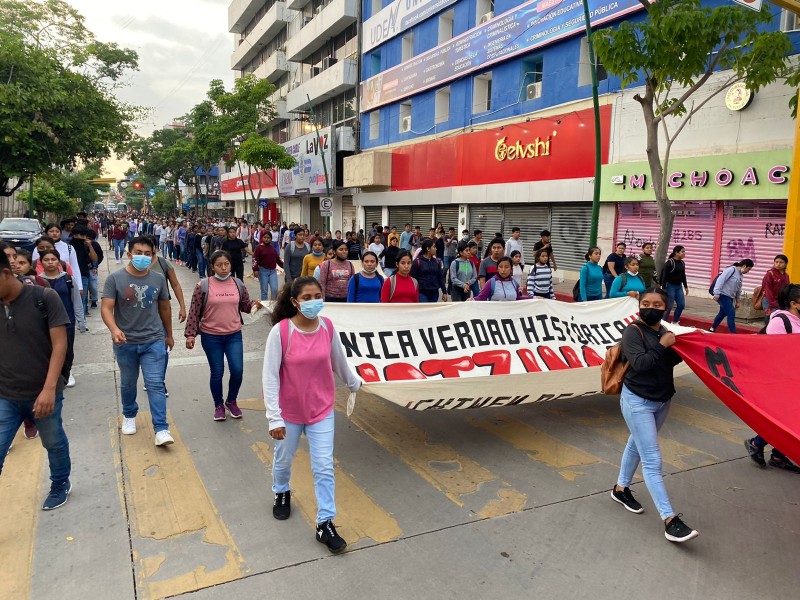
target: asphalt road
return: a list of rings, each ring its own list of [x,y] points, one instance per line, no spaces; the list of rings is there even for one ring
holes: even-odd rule
[[[293,516],[282,523],[271,518],[271,447],[260,397],[260,371],[268,324],[263,318],[245,326],[245,380],[240,397],[245,418],[213,423],[206,358],[199,347],[191,352],[182,347],[182,326],[175,325],[179,347],[172,353],[168,376],[169,418],[176,443],[165,449],[155,449],[145,394],[141,392],[137,436],[120,436],[119,382],[108,335],[95,309],[89,321],[90,333],[77,336],[75,374],[79,385],[67,392],[63,416],[73,458],[73,492],[66,506],[48,513],[38,510],[48,487],[46,456],[38,440],[16,439],[0,480],[0,599],[223,598],[513,598],[782,599],[798,597],[797,549],[800,545],[800,476],[753,466],[741,443],[751,432],[692,375],[682,376],[661,440],[667,484],[673,504],[702,535],[686,545],[667,543],[659,517],[640,478],[633,488],[646,511],[634,516],[609,499],[627,434],[616,400],[602,396],[500,409],[412,412],[361,393],[351,420],[344,416],[341,393],[336,413],[337,527],[350,544],[346,554],[334,557],[314,538],[315,499],[306,450],[299,451],[293,475]],[[178,266],[185,291],[195,284],[194,275]]]

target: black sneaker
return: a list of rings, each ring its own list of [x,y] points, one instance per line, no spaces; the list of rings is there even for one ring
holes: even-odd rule
[[[291,492],[288,491],[283,493],[276,493],[275,495],[273,507],[273,515],[275,519],[281,520],[285,520],[289,518],[291,513]]]
[[[772,455],[768,462],[769,466],[782,469],[794,473],[800,473],[800,468],[788,459],[776,459],[774,455]]]
[[[628,510],[633,513],[640,514],[644,512],[644,510],[640,503],[635,499],[629,487],[625,487],[623,491],[618,491],[615,486],[611,491],[611,498],[615,501],[621,504]]]
[[[670,541],[679,543],[688,541],[697,537],[700,534],[686,525],[681,519],[682,514],[677,514],[665,527],[665,537]]]
[[[762,468],[766,466],[766,462],[764,456],[764,448],[759,448],[753,444],[753,439],[745,439],[744,442],[745,447],[751,459]]]
[[[321,543],[325,544],[332,553],[340,553],[346,548],[347,544],[345,540],[337,533],[335,526],[331,520],[329,520],[317,525],[316,532],[316,539]]]
[[[71,490],[71,484],[69,480],[59,483],[53,483],[49,494],[42,505],[42,510],[52,510],[58,508],[66,503]]]

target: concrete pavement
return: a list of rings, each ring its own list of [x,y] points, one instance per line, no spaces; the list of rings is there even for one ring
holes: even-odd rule
[[[137,436],[120,436],[119,381],[109,339],[96,310],[90,320],[90,334],[77,336],[76,387],[67,391],[63,418],[71,443],[74,489],[68,505],[49,513],[38,510],[47,488],[47,460],[38,440],[16,439],[0,480],[0,599],[75,599],[311,597],[394,598],[681,598],[793,598],[797,593],[796,549],[800,540],[800,476],[755,467],[745,455],[741,440],[751,432],[691,375],[681,377],[671,414],[661,433],[666,477],[673,504],[702,535],[684,546],[670,544],[643,483],[632,486],[646,513],[634,516],[609,499],[627,433],[616,401],[604,396],[498,409],[416,413],[361,393],[352,420],[343,415],[341,393],[336,417],[337,525],[350,544],[347,554],[332,557],[313,537],[314,497],[306,450],[299,452],[293,476],[293,516],[282,523],[271,518],[271,450],[260,395],[261,357],[268,327],[266,318],[245,326],[245,381],[240,396],[245,415],[241,421],[213,422],[206,359],[199,347],[191,352],[182,347],[182,327],[176,326],[177,349],[172,353],[168,377],[170,421],[176,445],[155,449],[145,395],[141,392]],[[188,300],[195,275],[177,267]],[[247,280],[253,296],[258,284]]]

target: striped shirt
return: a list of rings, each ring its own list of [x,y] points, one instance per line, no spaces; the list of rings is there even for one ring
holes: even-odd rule
[[[543,265],[537,262],[531,269],[527,281],[527,290],[529,294],[538,297],[543,297],[553,299],[555,298],[552,282],[552,275],[553,271],[549,265]]]

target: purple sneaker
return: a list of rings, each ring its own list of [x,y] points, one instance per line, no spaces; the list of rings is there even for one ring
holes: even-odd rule
[[[226,414],[224,405],[220,405],[215,407],[214,416],[214,421],[222,421],[226,420]]]
[[[225,405],[233,418],[238,419],[242,418],[242,412],[235,401],[230,402],[226,402]]]

